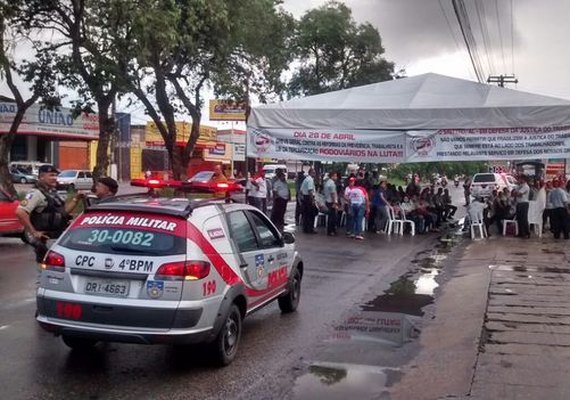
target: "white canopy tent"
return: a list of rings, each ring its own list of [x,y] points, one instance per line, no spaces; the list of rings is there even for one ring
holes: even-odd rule
[[[507,89],[450,77],[429,73],[423,75],[347,89],[253,108],[248,121],[248,152],[249,156],[308,160],[385,162],[508,159],[567,157],[570,152],[570,101]]]

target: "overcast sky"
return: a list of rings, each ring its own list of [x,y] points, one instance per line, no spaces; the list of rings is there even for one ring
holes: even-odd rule
[[[515,72],[520,84],[507,87],[539,94],[570,99],[570,55],[567,40],[570,36],[570,0],[465,0],[473,33],[480,51],[485,77],[489,74],[510,74]],[[409,76],[429,72],[433,72],[472,80],[476,79],[450,0],[345,0],[358,23],[368,21],[378,29],[382,37],[388,60],[395,62],[397,67],[405,68]],[[306,10],[326,4],[326,0],[285,0],[284,7],[299,18]],[[488,38],[486,52],[479,16]],[[511,19],[514,23],[511,30]]]
[[[567,40],[570,36],[570,0],[465,0],[468,15],[484,69],[485,78],[490,74],[516,74],[520,84],[507,87],[533,93],[563,98],[570,100],[570,55]],[[395,62],[397,68],[405,68],[409,76],[432,72],[472,80],[476,79],[450,0],[344,0],[353,11],[354,18],[359,22],[370,21],[379,31],[383,40],[386,59]],[[325,4],[327,0],[285,0],[283,7],[298,18],[309,9]],[[119,104],[119,111],[133,112],[133,123],[143,123],[147,119],[141,106],[136,104],[129,108]],[[204,110],[204,122],[214,126],[218,124],[208,122],[208,111]],[[4,83],[0,88],[0,93],[9,94]],[[230,127],[227,123],[219,128]]]

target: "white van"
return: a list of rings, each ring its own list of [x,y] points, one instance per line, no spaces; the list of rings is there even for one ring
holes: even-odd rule
[[[487,197],[491,195],[494,190],[501,191],[505,188],[509,188],[509,190],[516,186],[514,179],[511,175],[495,173],[477,173],[472,177],[471,194],[475,197]]]
[[[277,168],[278,169],[282,169],[285,174],[286,178],[287,176],[287,166],[283,164],[267,164],[269,165],[264,165],[263,168],[264,174],[266,179],[273,179],[275,176]]]

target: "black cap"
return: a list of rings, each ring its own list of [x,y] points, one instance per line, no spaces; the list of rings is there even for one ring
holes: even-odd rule
[[[50,165],[41,165],[38,170],[39,174],[44,173],[58,173],[58,171],[54,166]]]
[[[106,186],[114,193],[116,193],[118,189],[118,185],[117,181],[110,177],[105,176],[98,179],[98,182],[101,183]]]

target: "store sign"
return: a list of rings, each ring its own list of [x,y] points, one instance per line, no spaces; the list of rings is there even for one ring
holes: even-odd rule
[[[220,156],[224,156],[226,152],[226,144],[224,143],[216,143],[216,145],[214,147],[210,148],[208,148],[208,153],[211,157],[213,155]]]
[[[570,125],[565,127],[473,129],[449,129],[422,131],[403,131],[361,130],[339,131],[335,130],[271,129],[248,128],[248,155],[253,157],[301,160],[382,163],[480,160],[484,161],[514,159],[568,158],[570,154]]]
[[[225,143],[218,142],[213,145],[208,147],[203,150],[203,158],[205,161],[209,161],[230,162],[232,155],[232,149],[229,144]]]
[[[233,146],[233,151],[234,161],[245,161],[245,144],[240,144],[234,143]]]
[[[209,119],[213,121],[246,121],[246,113],[247,107],[245,103],[236,102],[224,100],[209,100]]]
[[[160,146],[164,146],[164,141],[158,128],[153,121],[148,121],[145,128],[145,141],[147,145]],[[185,121],[176,121],[176,141],[177,145],[185,145],[188,141],[190,137],[192,128],[192,123]],[[198,142],[216,141],[217,128],[201,125],[200,128],[200,134]]]
[[[51,137],[93,140],[98,139],[99,135],[99,127],[98,114],[91,114],[83,113],[75,117],[71,109],[62,107],[52,110],[46,109],[37,104],[31,106],[25,113],[23,120],[18,129],[18,134],[25,135],[51,136]],[[16,115],[17,107],[15,103],[10,103],[2,102],[0,105],[0,134],[9,132],[12,123]]]

